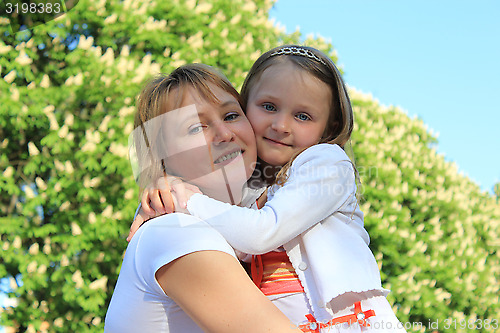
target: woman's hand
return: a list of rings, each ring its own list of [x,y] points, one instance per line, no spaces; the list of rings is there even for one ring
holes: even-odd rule
[[[186,209],[189,198],[195,193],[202,193],[197,186],[184,182],[179,178],[171,176],[165,176],[159,178],[154,185],[149,187],[143,191],[141,199],[141,207],[131,226],[127,240],[130,241],[135,233],[143,223],[153,218],[158,216],[175,212],[179,212],[188,213]]]

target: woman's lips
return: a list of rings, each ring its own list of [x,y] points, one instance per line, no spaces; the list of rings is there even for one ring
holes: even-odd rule
[[[245,151],[239,150],[228,153],[227,153],[218,158],[214,161],[214,164],[218,166],[223,166],[228,164],[232,162],[236,159],[240,157],[241,157],[244,152]]]

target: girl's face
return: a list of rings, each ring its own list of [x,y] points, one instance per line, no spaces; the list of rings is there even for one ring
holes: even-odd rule
[[[256,149],[254,133],[249,122],[235,97],[216,85],[209,84],[210,89],[219,102],[211,102],[200,96],[193,87],[185,88],[180,108],[164,113],[163,137],[167,154],[165,161],[168,172],[182,177],[187,181],[197,186],[206,194],[216,199],[228,202],[239,203],[242,187],[252,173],[255,166],[256,156]],[[176,94],[175,90],[170,94]]]
[[[290,160],[295,153],[302,149],[318,143],[324,132],[330,112],[332,96],[331,88],[319,79],[289,62],[285,62],[271,66],[262,72],[261,76],[251,89],[249,94],[246,114],[253,128],[256,137],[258,156],[265,162],[274,166],[282,166]]]

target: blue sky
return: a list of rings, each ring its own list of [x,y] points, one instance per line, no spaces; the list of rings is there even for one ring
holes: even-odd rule
[[[456,162],[460,170],[480,185],[483,190],[491,192],[494,184],[500,181],[500,55],[500,1],[489,0],[469,1],[460,0],[418,1],[374,0],[278,0],[269,15],[292,33],[298,26],[302,34],[319,34],[331,42],[338,54],[338,63],[344,72],[344,78],[349,85],[366,93],[370,93],[383,104],[400,106],[411,116],[415,115],[422,119],[435,133],[439,133],[437,150],[449,161]]]

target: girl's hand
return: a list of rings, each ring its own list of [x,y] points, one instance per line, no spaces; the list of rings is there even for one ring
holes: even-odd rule
[[[179,178],[171,176],[159,177],[154,185],[149,187],[143,191],[141,201],[141,203],[144,213],[152,217],[164,214],[168,214],[176,211],[176,207],[185,208],[189,198],[186,192],[188,189],[195,193],[202,193],[197,186],[184,182]],[[174,203],[172,192],[176,197],[176,203]]]
[[[157,180],[156,185],[148,188],[143,191],[141,201],[141,207],[131,226],[127,240],[129,241],[141,225],[145,222],[153,218],[158,216],[175,212],[179,212],[188,213],[186,209],[189,198],[195,193],[202,193],[197,186],[184,182],[180,179],[172,176],[168,176],[164,177],[161,177]]]
[[[165,176],[157,179],[156,183],[151,186],[149,186],[142,192],[141,203],[144,213],[152,217],[167,213],[173,213],[175,208],[175,207],[171,193],[174,190],[175,186],[181,187],[182,181],[177,178],[169,176]],[[182,188],[178,188],[178,192],[182,193]]]

